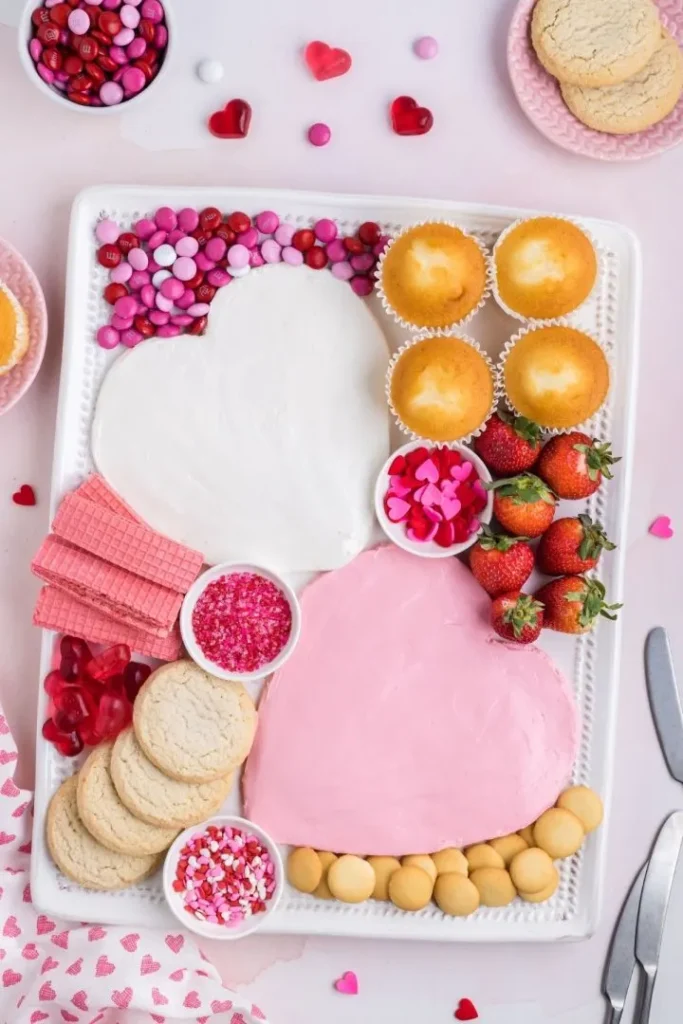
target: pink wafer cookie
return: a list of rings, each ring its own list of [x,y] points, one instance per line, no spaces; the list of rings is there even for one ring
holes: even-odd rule
[[[181,594],[185,594],[199,573],[203,562],[202,555],[158,533],[140,522],[135,522],[109,509],[93,503],[74,492],[64,498],[52,525],[54,534],[109,563]]]
[[[104,508],[107,508],[123,517],[139,523],[144,522],[133,510],[116,492],[111,489],[102,476],[93,472],[73,493]]]
[[[167,636],[178,615],[182,599],[181,595],[108,563],[50,534],[45,540],[31,564],[32,572],[46,583],[54,585],[85,603],[103,611],[120,621],[162,637]]]
[[[36,626],[79,637],[90,642],[110,645],[120,643],[127,644],[136,654],[174,662],[181,656],[182,644],[177,623],[167,637],[161,638],[145,631],[120,623],[88,606],[52,586],[46,586],[41,589],[33,615],[33,622]]]

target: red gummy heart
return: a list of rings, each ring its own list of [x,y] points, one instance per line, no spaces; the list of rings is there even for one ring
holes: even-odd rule
[[[22,506],[36,506],[36,496],[32,487],[27,484],[23,484],[18,491],[12,495],[12,499],[15,504]]]
[[[408,452],[405,457],[407,463],[410,467],[415,468],[419,467],[429,456],[430,452],[426,447],[420,447]]]
[[[388,471],[390,476],[402,474],[406,467],[406,461],[403,455],[397,455],[392,462]]]
[[[418,107],[417,103],[412,97],[400,96],[393,101],[390,108],[392,125],[394,132],[403,136],[422,135],[428,132],[433,126],[433,114],[427,107]]]
[[[308,44],[304,52],[305,60],[311,72],[318,81],[322,81],[343,75],[350,70],[352,62],[351,55],[345,50],[338,48],[333,48],[324,42],[317,40]]]
[[[238,139],[247,137],[252,115],[252,107],[242,99],[232,99],[227,104],[224,109],[216,112],[209,117],[208,125],[209,129],[214,136],[223,139]]]
[[[457,1008],[454,1013],[455,1019],[462,1021],[467,1021],[477,1019],[479,1015],[473,1003],[469,999],[465,998],[460,1000]]]

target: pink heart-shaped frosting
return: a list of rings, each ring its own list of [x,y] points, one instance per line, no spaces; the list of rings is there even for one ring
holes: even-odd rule
[[[461,464],[452,466],[450,472],[452,477],[456,480],[462,482],[469,478],[473,470],[473,464],[468,461],[463,461]]]
[[[671,539],[674,535],[674,531],[671,525],[671,519],[667,516],[658,516],[652,523],[649,528],[649,533],[654,536],[660,539]]]
[[[411,505],[402,498],[393,496],[388,498],[387,503],[387,515],[391,522],[400,522],[404,520],[410,511]]]
[[[419,481],[423,481],[435,484],[439,478],[439,471],[434,461],[430,458],[424,461],[417,469],[415,473],[415,478]]]

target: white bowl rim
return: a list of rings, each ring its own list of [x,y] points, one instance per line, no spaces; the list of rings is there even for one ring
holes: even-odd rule
[[[168,40],[164,59],[155,78],[138,94],[115,105],[98,107],[84,106],[70,101],[57,90],[53,89],[41,78],[31,57],[28,48],[31,37],[31,16],[34,9],[43,6],[43,0],[26,0],[20,19],[17,34],[18,48],[20,61],[26,73],[36,87],[45,95],[64,109],[92,116],[105,116],[124,112],[130,109],[144,99],[166,73],[176,27],[173,13],[171,12],[172,0],[162,0],[168,32]]]
[[[300,635],[301,627],[301,607],[297,596],[292,587],[277,573],[257,564],[246,562],[226,562],[213,566],[201,574],[192,585],[183,599],[180,614],[180,631],[186,649],[193,661],[208,673],[219,678],[245,683],[262,680],[284,665],[294,651]],[[237,572],[251,572],[259,575],[275,584],[282,592],[289,602],[292,613],[292,626],[289,639],[275,659],[252,673],[229,672],[212,662],[204,655],[196,641],[192,624],[192,613],[199,598],[209,583],[222,576]]]
[[[235,941],[259,930],[266,919],[276,910],[285,888],[284,865],[279,847],[268,833],[256,823],[238,815],[218,814],[185,829],[178,835],[166,853],[162,874],[164,896],[170,911],[184,928],[204,937],[225,941]],[[175,866],[181,849],[192,835],[207,829],[211,825],[236,827],[255,833],[266,847],[275,865],[276,886],[265,911],[249,918],[238,927],[232,928],[201,921],[186,912],[181,904],[179,895],[172,890],[172,882],[175,875]]]
[[[406,535],[402,523],[392,523],[386,515],[384,508],[384,498],[387,488],[389,475],[388,470],[395,458],[421,447],[430,448],[439,448],[443,447],[459,452],[475,466],[483,483],[492,483],[492,475],[479,455],[467,445],[460,443],[433,442],[422,439],[415,439],[394,450],[383,465],[377,477],[375,488],[375,512],[380,525],[386,536],[390,541],[407,552],[419,557],[435,559],[453,557],[462,553],[474,545],[480,536],[480,530],[473,534],[465,541],[443,549],[433,541],[418,543],[411,541]],[[482,525],[489,525],[493,516],[493,492],[489,490],[486,507],[478,517]]]

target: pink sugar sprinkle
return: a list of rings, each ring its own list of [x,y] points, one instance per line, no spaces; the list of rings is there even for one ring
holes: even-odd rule
[[[243,572],[224,575],[209,584],[196,603],[192,616],[192,626],[197,644],[207,659],[228,672],[248,673],[256,671],[273,661],[287,644],[292,629],[292,614],[290,604],[283,592],[272,582],[256,573]],[[233,841],[228,844],[234,851],[242,845]]]

